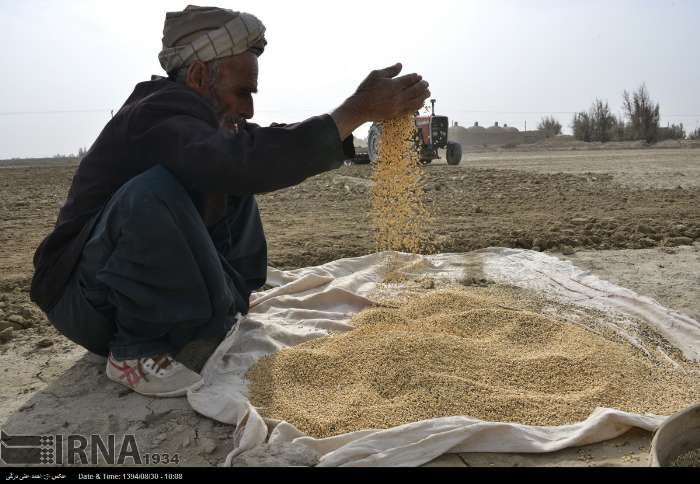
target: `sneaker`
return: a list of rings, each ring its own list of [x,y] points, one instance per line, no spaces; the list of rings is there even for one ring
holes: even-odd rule
[[[106,373],[109,379],[122,384],[142,395],[160,397],[178,397],[186,395],[188,390],[198,387],[202,382],[200,375],[192,371],[183,365],[177,362],[168,353],[152,357],[121,361],[116,361],[110,352],[107,364]]]

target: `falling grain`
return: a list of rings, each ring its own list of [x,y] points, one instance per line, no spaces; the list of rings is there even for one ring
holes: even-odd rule
[[[371,198],[371,219],[377,250],[393,250],[414,253],[424,253],[430,250],[429,238],[426,228],[430,216],[424,202],[424,174],[419,162],[415,139],[416,133],[415,119],[412,114],[383,123],[379,147],[379,160],[373,167],[372,179],[373,183]]]

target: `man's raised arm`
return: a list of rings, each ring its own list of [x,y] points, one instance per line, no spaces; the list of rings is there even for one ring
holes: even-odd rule
[[[214,192],[241,195],[269,192],[298,184],[307,178],[338,167],[347,156],[343,149],[343,142],[363,123],[389,119],[418,110],[430,95],[427,82],[415,74],[398,77],[402,65],[397,64],[388,68],[374,71],[361,83],[356,92],[329,115],[321,115],[290,126],[250,127],[234,133],[216,126],[208,118],[183,114],[165,116],[142,131],[136,130],[132,137],[137,155],[146,161],[167,166],[186,187],[203,192]]]

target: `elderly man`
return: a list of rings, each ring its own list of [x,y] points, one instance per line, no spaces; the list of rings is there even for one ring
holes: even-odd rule
[[[338,167],[353,155],[352,132],[363,123],[383,120],[416,111],[429,96],[428,84],[415,74],[400,76],[401,64],[372,72],[349,98],[330,114],[313,117],[297,124],[260,127],[246,121],[254,116],[253,94],[257,92],[258,60],[266,45],[264,25],[253,15],[216,8],[189,6],[183,11],[166,14],[160,63],[170,77],[141,82],[96,140],[78,168],[54,229],[36,251],[31,295],[55,327],[67,337],[95,354],[108,356],[106,376],[142,394],[154,396],[181,396],[201,381],[199,375],[179,358],[200,341],[219,342],[232,328],[239,314],[247,314],[251,292],[265,284],[268,249],[254,195],[293,186],[309,177]]]

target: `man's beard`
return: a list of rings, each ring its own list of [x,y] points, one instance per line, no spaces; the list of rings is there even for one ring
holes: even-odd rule
[[[228,130],[233,133],[236,134],[245,126],[246,120],[237,115],[233,114],[226,114],[218,117],[220,126],[224,129]]]
[[[238,115],[233,113],[228,113],[225,106],[223,105],[213,89],[212,89],[206,97],[211,104],[219,123],[220,127],[233,133],[236,134],[245,126],[246,120]]]

